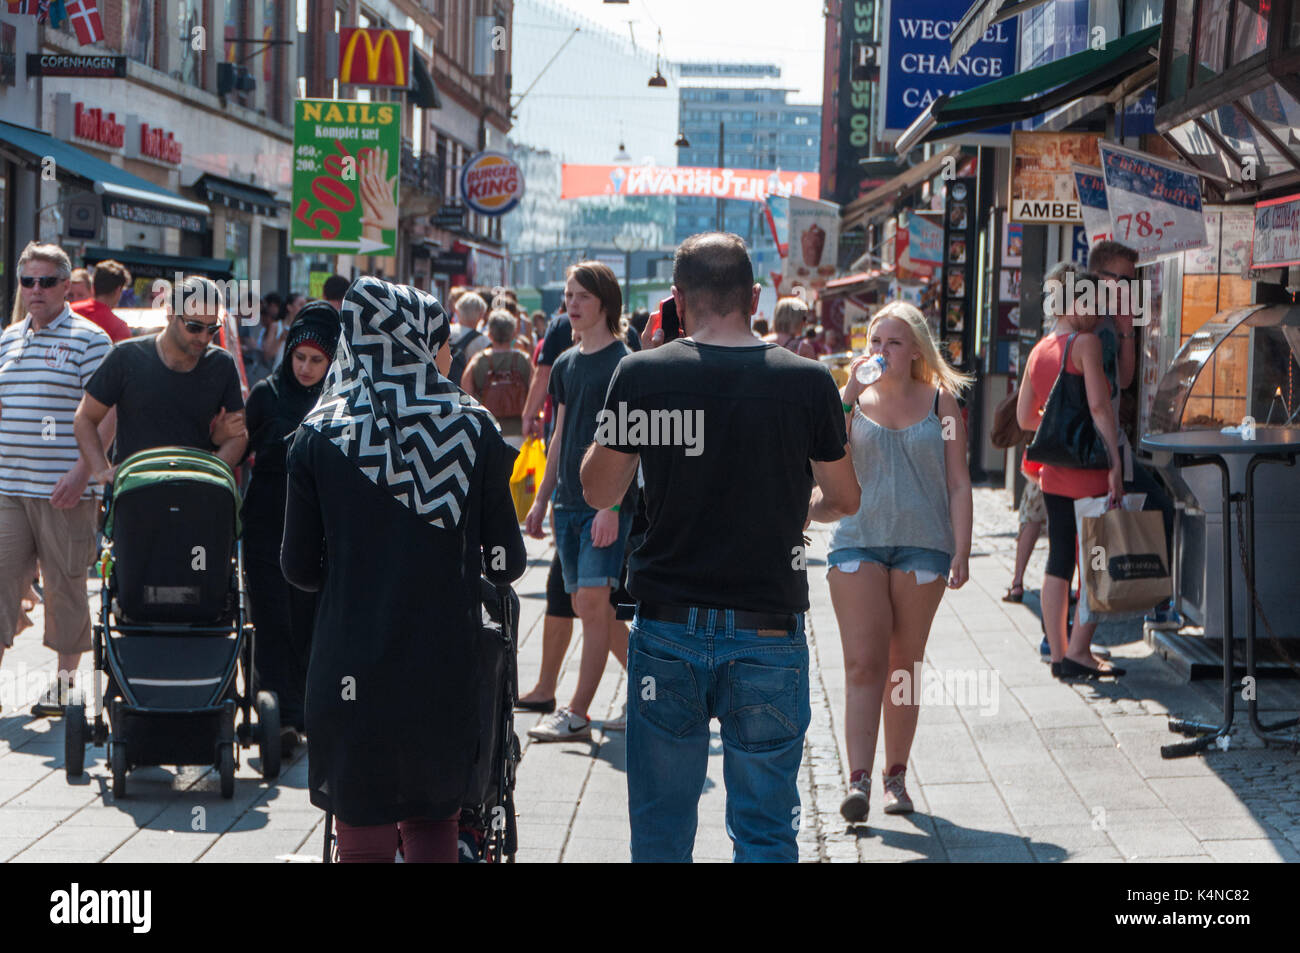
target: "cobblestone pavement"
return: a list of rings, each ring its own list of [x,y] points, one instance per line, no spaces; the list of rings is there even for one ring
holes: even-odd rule
[[[1017,521],[1004,492],[976,489],[976,536],[969,585],[944,597],[927,650],[924,684],[943,687],[925,699],[908,773],[916,814],[887,817],[874,805],[868,826],[851,830],[837,815],[848,771],[841,726],[845,691],[843,661],[825,582],[826,530],[815,530],[810,567],[812,607],[807,623],[813,657],[812,717],[800,779],[803,804],[800,855],[804,861],[1271,861],[1300,859],[1300,760],[1291,750],[1263,749],[1238,720],[1230,750],[1166,762],[1159,747],[1177,738],[1166,729],[1167,714],[1211,719],[1217,707],[1216,683],[1186,683],[1143,642],[1137,624],[1104,626],[1098,637],[1130,671],[1117,684],[1065,685],[1053,681],[1038,656],[1037,586],[1046,552],[1043,541],[1030,565],[1025,605],[999,601],[1011,574]],[[322,815],[307,802],[305,753],[292,758],[274,786],[260,781],[255,758],[242,760],[234,800],[221,801],[211,771],[150,769],[131,773],[128,798],[115,804],[102,749],[88,750],[86,775],[74,784],[64,777],[61,722],[31,719],[25,712],[54,666],[53,654],[40,645],[40,609],[3,661],[3,675],[29,678],[18,699],[0,696],[0,861],[312,861],[319,855]],[[591,743],[533,745],[524,734],[538,716],[519,715],[516,727],[526,746],[517,789],[522,862],[628,860],[624,735],[595,728]],[[520,681],[526,691],[537,675],[550,543],[529,540],[529,571],[516,587],[522,599]],[[732,849],[725,832],[720,740],[715,730],[701,805],[696,860],[729,861]],[[592,711],[596,719],[619,712],[625,691],[620,667],[611,659]],[[1295,686],[1268,682],[1260,693],[1276,710],[1300,706]],[[558,694],[562,704],[574,687],[581,632],[569,648]],[[958,698],[959,691],[983,684],[985,693]]]

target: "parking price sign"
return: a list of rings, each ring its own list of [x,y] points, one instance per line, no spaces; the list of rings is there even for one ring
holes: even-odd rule
[[[398,212],[401,112],[400,104],[336,100],[302,99],[295,101],[291,250],[296,253],[357,254],[391,255],[395,252]]]

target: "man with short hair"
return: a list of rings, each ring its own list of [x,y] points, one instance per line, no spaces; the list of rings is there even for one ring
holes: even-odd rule
[[[130,338],[132,334],[130,327],[112,311],[119,305],[124,290],[131,282],[130,272],[125,266],[113,260],[98,262],[92,279],[93,297],[74,302],[70,305],[73,311],[90,320],[106,332],[114,343]]]
[[[451,312],[453,319],[448,340],[452,361],[447,377],[459,386],[465,369],[477,354],[489,346],[488,337],[477,327],[489,310],[486,302],[478,293],[468,292],[459,296]]]
[[[343,299],[351,283],[348,279],[340,275],[334,274],[325,280],[322,290],[323,299],[337,310],[341,312]]]
[[[40,564],[44,585],[45,617],[44,643],[58,654],[60,688],[71,686],[81,654],[91,647],[91,626],[85,574],[95,555],[96,502],[87,487],[90,470],[74,436],[74,413],[84,388],[111,348],[109,336],[92,322],[72,312],[66,303],[72,269],[68,256],[59,246],[32,242],[22,251],[17,270],[25,318],[0,332],[0,656],[11,645],[21,617],[21,602]],[[32,711],[37,715],[58,714],[67,698],[53,687]],[[106,414],[99,422],[98,441],[112,442],[115,419]]]
[[[137,451],[164,446],[188,446],[213,453],[234,469],[241,461],[248,438],[243,422],[243,401],[238,372],[232,355],[212,342],[221,325],[220,291],[207,279],[189,276],[178,287],[175,300],[169,301],[167,327],[157,334],[133,339],[116,345],[87,384],[75,417],[76,439],[92,470],[94,482],[111,482],[117,465]],[[114,460],[110,463],[95,428],[114,406],[119,410]]]
[[[627,772],[632,861],[690,861],[709,752],[711,718],[720,719],[727,795],[727,828],[736,861],[796,861],[800,807],[797,778],[810,713],[809,664],[803,614],[809,607],[804,529],[811,518],[826,523],[856,512],[861,494],[847,446],[844,408],[828,369],[771,344],[756,341],[748,326],[760,293],[743,240],[733,234],[711,233],[689,237],[676,252],[672,292],[687,336],[628,357],[620,363],[610,384],[596,437],[580,468],[585,500],[594,508],[618,502],[642,464],[648,524],[644,540],[631,556],[628,588],[637,603],[628,656]]]

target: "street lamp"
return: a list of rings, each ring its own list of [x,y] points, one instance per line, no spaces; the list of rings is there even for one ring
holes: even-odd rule
[[[644,242],[641,236],[627,231],[614,235],[613,243],[616,249],[624,253],[625,257],[625,278],[624,307],[627,312],[631,313],[630,290],[630,279],[632,267],[632,254],[644,248]]]

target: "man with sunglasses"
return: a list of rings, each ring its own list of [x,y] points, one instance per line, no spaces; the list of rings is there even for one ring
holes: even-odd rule
[[[87,486],[90,469],[74,437],[73,414],[84,388],[109,351],[112,341],[96,324],[72,312],[66,302],[72,268],[67,254],[56,245],[32,243],[24,249],[17,267],[24,318],[0,332],[0,657],[11,644],[22,617],[21,601],[33,579],[38,561],[44,583],[44,643],[58,654],[61,686],[70,685],[82,653],[92,646],[85,572],[94,558],[96,503]],[[53,689],[32,709],[35,715],[58,714],[61,700]],[[101,418],[97,440],[113,440],[113,418]]]
[[[234,469],[241,460],[249,437],[243,424],[243,400],[235,361],[231,354],[213,343],[223,321],[220,291],[207,279],[192,276],[182,281],[168,301],[167,327],[156,335],[136,338],[116,345],[88,383],[76,414],[76,436],[84,458],[89,461],[94,482],[110,482],[117,465],[137,451],[164,446],[187,446],[214,453]],[[95,428],[112,407],[117,409],[118,424],[114,458],[110,464]]]

